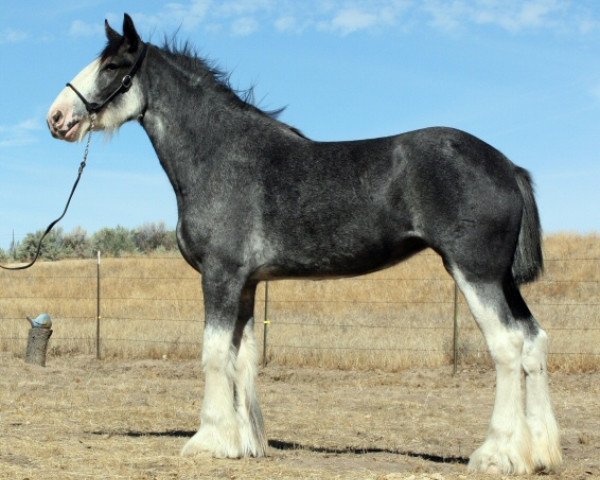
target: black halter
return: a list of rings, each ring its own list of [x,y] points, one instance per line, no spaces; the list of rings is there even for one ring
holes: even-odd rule
[[[121,83],[117,89],[105,99],[102,103],[90,102],[70,83],[67,83],[66,86],[72,89],[75,93],[82,101],[84,103],[85,107],[89,114],[94,114],[99,112],[113,100],[116,96],[128,91],[132,85],[132,80],[140,67],[146,54],[148,44],[144,43],[140,54],[129,72],[122,78]]]

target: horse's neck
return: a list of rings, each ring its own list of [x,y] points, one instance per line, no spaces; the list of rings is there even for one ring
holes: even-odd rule
[[[152,74],[147,77],[146,82],[147,108],[142,123],[177,194],[184,193],[206,177],[205,169],[209,167],[212,153],[223,143],[231,140],[227,132],[230,117],[235,114],[235,108],[228,100],[225,93],[219,93],[211,73],[207,71],[205,75],[192,73],[174,64],[172,59],[154,55],[155,63],[152,67]]]

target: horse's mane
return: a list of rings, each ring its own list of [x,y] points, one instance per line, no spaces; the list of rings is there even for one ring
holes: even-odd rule
[[[272,110],[263,110],[255,104],[254,86],[242,90],[234,88],[231,84],[231,74],[222,70],[216,66],[215,62],[206,59],[200,56],[190,42],[186,41],[181,43],[174,39],[165,39],[161,48],[162,51],[177,59],[178,65],[193,74],[200,76],[210,75],[214,80],[217,89],[229,97],[235,104],[244,109],[248,109],[269,117],[275,119],[285,110],[285,107]]]

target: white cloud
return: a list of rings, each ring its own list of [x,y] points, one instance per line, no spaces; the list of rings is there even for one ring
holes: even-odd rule
[[[590,89],[590,92],[593,97],[598,101],[600,101],[600,84],[598,84]]]
[[[180,27],[184,31],[192,31],[202,25],[211,31],[221,31],[220,25],[224,22],[229,23],[229,31],[234,35],[248,35],[258,30],[259,23],[251,14],[269,12],[276,4],[274,0],[233,0],[222,2],[218,2],[211,0],[193,0],[189,2],[180,2],[166,3],[162,9],[155,14],[140,13],[132,14],[135,21],[143,28],[147,29]]]
[[[461,28],[466,28],[469,24],[484,25],[493,25],[511,32],[517,32],[529,29],[554,28],[561,26],[565,21],[565,14],[569,7],[569,3],[564,0],[471,0],[456,0],[452,1],[438,0],[427,0],[423,6],[424,11],[431,16],[431,24],[435,27],[445,30],[455,30]]]
[[[186,7],[182,6],[179,4],[167,4],[166,7],[167,8],[166,12],[167,18],[173,18],[181,23],[182,27],[186,30],[192,30],[205,20],[212,2],[209,0],[194,0]]]
[[[372,27],[378,23],[378,18],[376,14],[362,10],[353,8],[350,8],[339,11],[332,20],[330,25],[333,30],[345,35]]]
[[[295,16],[289,15],[285,15],[287,16],[282,16],[276,19],[274,23],[276,29],[281,32],[298,32],[300,31],[299,27],[298,22]]]
[[[234,35],[250,35],[267,26],[283,33],[301,33],[310,29],[324,31],[344,36],[368,30],[395,29],[408,30],[421,23],[446,32],[461,31],[475,26],[496,28],[513,33],[534,30],[553,30],[568,31],[582,34],[597,30],[600,25],[600,20],[595,12],[569,0],[336,0],[308,0],[301,2],[290,0],[182,0],[178,2],[166,3],[153,12],[132,14],[142,31],[163,30],[167,32],[179,27],[184,31],[192,31],[202,27],[208,33],[225,32]],[[102,25],[88,25],[83,22],[75,21],[71,26],[71,34],[80,36],[98,33]]]
[[[187,3],[172,2],[165,4],[162,9],[154,13],[141,13],[143,12],[132,13],[132,16],[139,29],[144,30],[168,29],[181,27],[185,31],[193,31],[209,17],[210,10],[213,4],[212,0],[193,0]]]
[[[43,130],[43,126],[40,123],[38,117],[32,117],[14,125],[7,125],[9,126],[0,125],[0,147],[15,147],[33,144],[37,142],[38,140],[37,132]]]
[[[104,34],[104,27],[97,23],[88,23],[81,20],[74,20],[71,24],[69,28],[69,35],[75,37],[88,37],[100,35]]]
[[[350,2],[342,2],[342,5],[335,5],[335,9],[333,3],[326,2],[322,11],[332,17],[328,20],[320,20],[317,22],[318,28],[338,33],[344,36],[360,31],[365,30],[397,26],[399,23],[401,15],[407,12],[410,6],[409,2],[405,0],[380,0],[360,3]]]
[[[437,0],[430,0],[425,2],[424,9],[431,17],[431,24],[435,27],[446,31],[454,30],[461,25],[461,18],[464,18],[465,14],[465,6],[463,2],[456,1],[449,3],[440,2]]]
[[[10,28],[6,28],[0,32],[0,44],[10,44],[19,43],[29,38],[29,34],[27,32]]]
[[[216,15],[226,17],[242,16],[262,11],[270,11],[278,4],[273,0],[232,0],[230,1],[220,2],[215,7],[214,11]]]
[[[255,32],[259,29],[259,24],[254,18],[250,17],[244,17],[236,19],[232,24],[231,29],[232,33],[237,36],[246,36],[251,34]]]
[[[584,34],[589,34],[594,32],[600,29],[600,19],[595,19],[592,14],[586,13],[582,13],[579,17],[577,21],[577,25],[578,27],[579,33]]]

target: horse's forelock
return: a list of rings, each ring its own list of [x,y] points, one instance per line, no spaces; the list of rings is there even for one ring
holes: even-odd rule
[[[99,56],[100,61],[103,62],[108,58],[117,54],[120,48],[124,42],[124,37],[121,37],[121,39],[109,39],[106,44]]]

